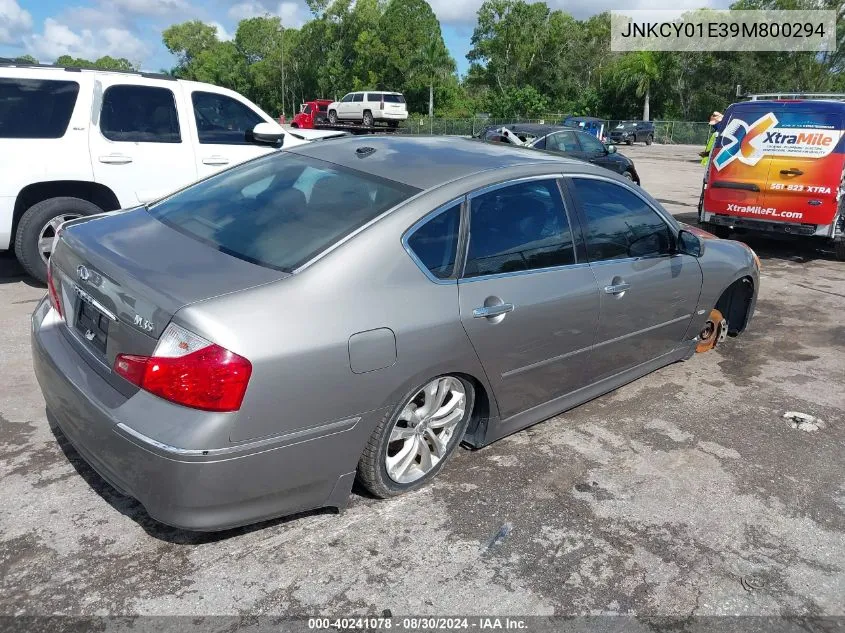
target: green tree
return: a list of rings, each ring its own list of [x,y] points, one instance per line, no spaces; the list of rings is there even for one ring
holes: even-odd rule
[[[642,121],[650,121],[650,100],[653,86],[660,78],[660,68],[657,62],[656,54],[652,51],[639,51],[624,55],[620,60],[616,72],[622,86],[633,88],[637,96],[643,99]]]
[[[34,57],[28,54],[16,57],[13,61],[23,64],[39,64],[38,60]]]
[[[91,69],[125,71],[134,71],[139,70],[137,66],[124,58],[116,58],[109,56],[104,56],[94,61],[92,61],[82,58],[75,58],[68,55],[62,55],[54,62],[58,66]]]
[[[163,42],[169,51],[177,57],[179,69],[190,73],[190,65],[201,53],[212,50],[220,44],[216,27],[205,23],[199,20],[194,20],[179,24],[173,25],[164,30],[162,34]]]
[[[422,47],[422,49],[416,57],[414,67],[412,72],[424,80],[428,85],[429,90],[428,113],[430,118],[434,116],[434,88],[436,83],[444,79],[453,73],[455,69],[455,65],[442,40],[433,38]]]

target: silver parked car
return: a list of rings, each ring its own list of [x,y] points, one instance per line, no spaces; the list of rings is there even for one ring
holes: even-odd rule
[[[349,138],[298,147],[255,160],[199,182],[151,206],[71,222],[61,231],[50,264],[48,294],[32,315],[34,367],[52,420],[104,480],[141,502],[152,517],[170,525],[197,530],[222,529],[311,508],[345,505],[355,478],[380,498],[420,487],[436,475],[461,441],[476,448],[589,400],[743,330],[754,312],[760,266],[750,248],[679,224],[651,197],[626,179],[589,164],[528,150],[454,138]]]

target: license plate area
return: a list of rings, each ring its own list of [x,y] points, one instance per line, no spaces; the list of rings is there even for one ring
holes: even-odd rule
[[[93,305],[78,295],[75,313],[75,327],[77,331],[86,342],[101,354],[105,355],[108,338],[110,319]]]

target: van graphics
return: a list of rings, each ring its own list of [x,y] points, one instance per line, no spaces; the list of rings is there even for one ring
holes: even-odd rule
[[[832,153],[836,147],[842,135],[842,131],[822,128],[800,128],[778,127],[778,118],[770,111],[750,124],[741,119],[735,118],[729,121],[722,133],[722,145],[713,162],[716,169],[721,170],[735,160],[753,167],[764,157],[823,158]]]
[[[795,211],[781,211],[772,207],[766,207],[755,205],[728,204],[726,210],[729,213],[744,214],[756,216],[764,216],[773,218],[790,219],[797,220],[803,218],[804,213]]]

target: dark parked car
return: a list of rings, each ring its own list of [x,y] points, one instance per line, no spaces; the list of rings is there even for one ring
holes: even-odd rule
[[[529,147],[545,150],[569,157],[584,160],[615,172],[636,183],[641,183],[633,162],[627,157],[617,152],[615,146],[604,144],[591,134],[565,126],[530,124],[514,124],[505,128],[518,137],[518,141]],[[502,128],[488,129],[485,139],[489,141],[512,143],[516,142],[502,133]]]
[[[643,142],[647,145],[651,145],[654,139],[655,126],[653,122],[639,121],[626,121],[620,123],[610,131],[609,136],[610,141],[614,143],[624,143],[631,145],[635,142]]]

